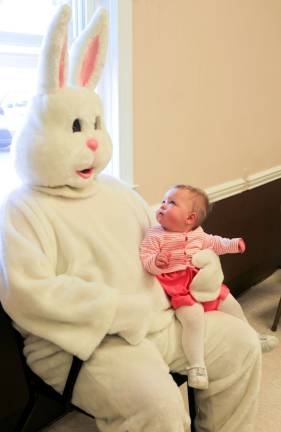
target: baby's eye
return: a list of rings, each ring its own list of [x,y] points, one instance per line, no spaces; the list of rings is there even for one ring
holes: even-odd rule
[[[176,203],[173,201],[169,201],[169,204],[175,205]]]
[[[97,116],[95,120],[94,126],[95,130],[101,129],[101,117],[99,116]]]
[[[72,126],[73,133],[78,132],[82,131],[81,130],[81,124],[79,119],[78,118],[74,120]]]

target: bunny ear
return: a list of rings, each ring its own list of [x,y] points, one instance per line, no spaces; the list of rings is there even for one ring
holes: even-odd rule
[[[39,66],[38,89],[39,93],[47,93],[52,92],[64,86],[66,80],[67,62],[68,58],[67,51],[67,28],[71,15],[71,8],[66,4],[59,8],[50,25],[47,33],[43,41],[39,62]]]
[[[70,53],[70,84],[90,87],[94,89],[98,82],[104,65],[107,47],[108,35],[108,16],[106,10],[102,9],[98,9],[86,28],[83,31],[73,44]]]

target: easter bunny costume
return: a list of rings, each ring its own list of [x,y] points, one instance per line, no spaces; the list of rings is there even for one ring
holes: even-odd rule
[[[15,164],[23,185],[6,197],[1,213],[1,303],[25,338],[24,353],[30,368],[58,391],[62,391],[71,362],[73,353],[84,361],[74,389],[73,402],[96,417],[99,429],[104,432],[184,432],[188,428],[189,420],[178,388],[168,371],[184,372],[187,364],[181,346],[181,329],[158,282],[143,270],[139,257],[139,246],[145,232],[154,222],[149,207],[140,196],[120,181],[100,173],[111,157],[111,141],[103,123],[101,102],[94,90],[99,78],[105,58],[107,42],[107,14],[100,9],[72,47],[68,65],[67,42],[67,26],[71,12],[69,6],[63,5],[55,16],[43,44],[40,63],[37,94],[32,98],[26,120],[15,140]],[[198,392],[197,401],[200,410],[197,420],[197,430],[203,432],[253,432],[260,373],[260,346],[255,332],[242,321],[218,312],[206,313],[206,361],[210,382],[208,390]],[[214,285],[220,282],[221,270],[218,262],[211,260],[218,269],[212,273]]]

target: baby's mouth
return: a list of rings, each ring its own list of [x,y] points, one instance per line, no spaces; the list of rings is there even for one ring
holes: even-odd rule
[[[92,174],[94,170],[93,166],[88,168],[81,170],[75,172],[81,177],[86,179],[90,177]]]

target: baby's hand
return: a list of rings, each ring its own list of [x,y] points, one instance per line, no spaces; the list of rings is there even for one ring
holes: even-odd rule
[[[241,254],[245,252],[246,247],[245,243],[243,239],[240,239],[238,243],[238,247],[239,251]]]
[[[168,252],[163,251],[163,252],[158,253],[155,260],[155,265],[160,268],[165,268],[169,263],[171,254]]]

